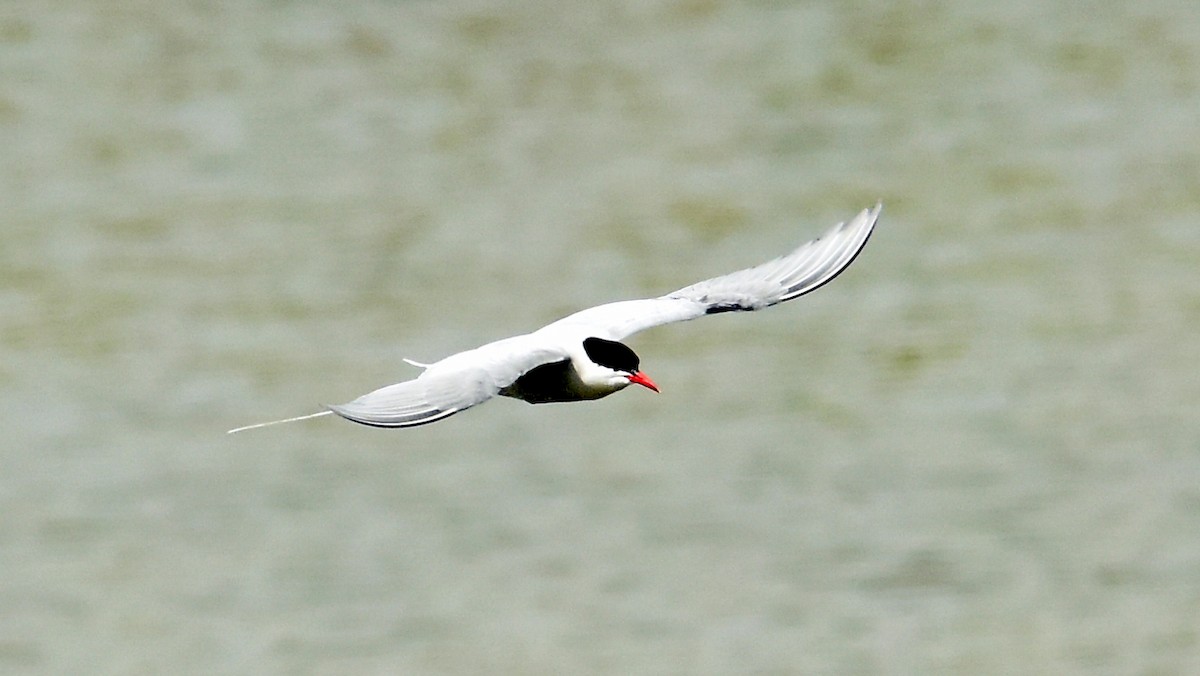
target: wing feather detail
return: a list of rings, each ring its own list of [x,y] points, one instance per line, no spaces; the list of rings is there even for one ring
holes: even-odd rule
[[[804,244],[788,254],[762,264],[693,284],[658,298],[615,302],[598,306],[576,313],[545,327],[542,331],[571,330],[589,332],[600,337],[617,340],[658,325],[694,319],[705,315],[729,311],[754,311],[796,298],[819,288],[836,277],[848,267],[862,250],[872,233],[881,209],[881,203],[864,210],[850,221],[837,224],[820,237]]]
[[[380,388],[345,404],[325,406],[328,410],[348,420],[365,425],[394,428],[418,426],[438,421],[491,399],[526,372],[542,364],[563,359],[566,355],[561,349],[545,344],[529,334],[493,342],[474,349],[458,353],[428,366],[424,372],[415,379]]]

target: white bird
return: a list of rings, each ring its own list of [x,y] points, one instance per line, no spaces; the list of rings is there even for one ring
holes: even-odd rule
[[[646,328],[723,312],[757,310],[807,294],[832,280],[852,263],[871,235],[881,209],[879,204],[784,256],[751,268],[702,281],[657,298],[614,302],[582,310],[531,333],[503,339],[426,364],[404,360],[425,370],[415,379],[377,389],[346,404],[329,406],[317,413],[232,429],[228,433],[333,414],[360,424],[388,428],[409,427],[435,422],[501,395],[535,404],[601,399],[634,383],[658,392],[658,387],[640,368],[640,360],[633,350],[619,341]]]

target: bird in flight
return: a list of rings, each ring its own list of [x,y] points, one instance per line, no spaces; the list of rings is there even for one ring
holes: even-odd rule
[[[436,422],[501,395],[535,404],[599,399],[636,384],[657,392],[659,387],[640,368],[640,357],[620,340],[651,327],[730,311],[755,311],[807,294],[832,280],[851,264],[871,235],[882,207],[879,203],[788,254],[756,266],[702,281],[656,298],[614,302],[585,309],[530,333],[492,342],[425,365],[405,358],[405,362],[425,370],[413,380],[385,386],[342,405],[330,405],[317,413],[236,428],[229,433],[334,414],[359,424],[387,428],[411,427]]]

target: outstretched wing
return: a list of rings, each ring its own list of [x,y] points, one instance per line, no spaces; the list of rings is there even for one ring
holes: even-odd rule
[[[881,203],[872,209],[864,210],[849,222],[840,223],[820,237],[801,246],[789,254],[760,265],[696,283],[658,298],[615,302],[580,311],[545,327],[540,331],[589,330],[592,335],[618,340],[640,331],[663,324],[694,319],[709,314],[730,311],[753,311],[795,298],[815,290],[833,279],[850,265],[869,239],[881,210]]]
[[[345,404],[326,406],[330,411],[353,422],[378,427],[411,427],[435,422],[492,398],[526,372],[542,364],[566,358],[564,351],[527,334],[498,341],[454,355],[431,365],[416,379],[380,388]]]
[[[468,397],[457,399],[449,398],[440,401],[430,396],[426,388],[427,383],[417,379],[383,387],[342,405],[327,405],[328,410],[348,420],[362,424],[379,427],[411,427],[435,422],[486,400]]]

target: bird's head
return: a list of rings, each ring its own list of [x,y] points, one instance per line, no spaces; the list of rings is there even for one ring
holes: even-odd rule
[[[583,342],[583,348],[588,358],[597,365],[602,367],[609,386],[619,389],[631,384],[639,384],[658,393],[659,387],[639,368],[640,359],[632,349],[619,342],[589,336]]]

